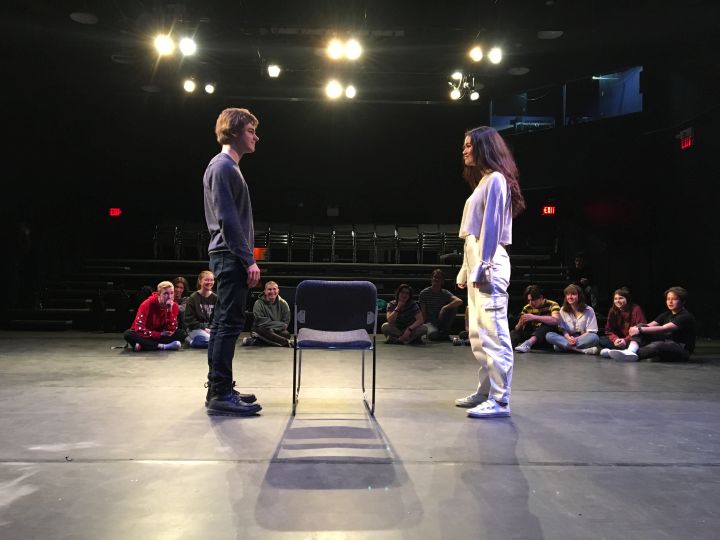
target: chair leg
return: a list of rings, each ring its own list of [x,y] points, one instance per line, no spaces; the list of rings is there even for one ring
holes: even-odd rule
[[[375,336],[373,336],[373,343],[372,374],[371,402],[368,404],[365,382],[365,350],[362,351],[361,378],[361,385],[363,393],[363,401],[371,416],[374,416],[375,406],[376,373],[376,347]]]
[[[292,394],[293,392],[292,399],[292,414],[294,417],[296,413],[297,397],[297,349],[295,345],[293,355],[293,375]]]

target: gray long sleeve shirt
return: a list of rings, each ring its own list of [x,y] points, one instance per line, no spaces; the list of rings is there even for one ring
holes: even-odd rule
[[[231,157],[224,153],[219,153],[209,163],[203,178],[205,215],[210,237],[208,252],[228,251],[240,258],[245,269],[255,263],[253,254],[254,238],[253,216],[249,191],[239,167]]]
[[[273,304],[260,297],[254,304],[253,311],[254,319],[253,328],[263,328],[271,330],[286,330],[290,322],[290,309],[288,304],[285,300],[278,296]]]

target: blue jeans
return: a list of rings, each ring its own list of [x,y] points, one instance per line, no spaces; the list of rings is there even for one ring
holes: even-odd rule
[[[579,349],[585,349],[590,347],[597,346],[599,342],[599,338],[597,334],[592,332],[590,332],[578,338],[574,348]],[[564,335],[554,332],[548,332],[546,335],[546,341],[562,350],[568,350],[571,346],[565,338]]]
[[[239,258],[229,252],[210,253],[210,269],[215,276],[218,298],[214,311],[208,346],[208,380],[211,393],[218,395],[225,395],[231,391],[233,381],[232,364],[237,340],[245,325],[245,311],[248,293],[247,272]]]

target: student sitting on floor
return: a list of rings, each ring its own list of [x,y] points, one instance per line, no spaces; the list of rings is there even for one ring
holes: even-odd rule
[[[564,290],[564,301],[560,313],[561,319],[559,329],[562,333],[554,332],[547,332],[546,341],[554,346],[555,351],[586,353],[589,348],[592,354],[593,348],[599,343],[597,319],[593,309],[584,302],[582,290],[576,284],[570,284]]]
[[[197,348],[207,348],[210,336],[210,326],[212,322],[215,306],[217,302],[217,295],[211,291],[215,282],[214,274],[210,270],[205,270],[199,274],[197,282],[197,290],[191,294],[186,304],[185,315],[185,326],[188,333],[186,340],[190,347]]]
[[[280,289],[276,282],[268,281],[265,285],[263,296],[256,301],[253,307],[253,313],[254,319],[252,327],[252,337],[243,339],[243,345],[251,345],[266,344],[283,347],[293,347],[288,328],[291,319],[289,305],[279,294]]]
[[[605,327],[605,335],[600,337],[599,348],[600,357],[610,358],[610,350],[614,349],[625,350],[636,353],[639,347],[639,339],[632,340],[628,328],[646,323],[646,318],[640,306],[632,302],[629,290],[625,287],[621,287],[614,292],[613,299],[613,304],[609,311]]]
[[[675,286],[665,291],[665,299],[668,311],[662,313],[647,325],[638,325],[630,327],[629,334],[634,338],[640,338],[642,345],[636,353],[625,350],[614,350],[610,351],[611,358],[621,361],[633,361],[657,356],[662,361],[687,361],[695,349],[696,333],[696,322],[694,316],[684,307],[688,294],[686,288]]]
[[[545,299],[542,289],[537,285],[528,285],[524,292],[524,297],[528,302],[523,308],[517,324],[510,334],[512,343],[516,352],[524,353],[529,352],[531,348],[545,343],[547,333],[556,329],[560,321],[560,307],[557,302]]]
[[[174,300],[178,307],[178,327],[182,329],[185,327],[184,319],[185,311],[190,292],[190,287],[187,279],[181,276],[179,276],[172,280],[174,288]]]
[[[386,337],[386,343],[393,344],[422,344],[422,336],[427,333],[427,327],[423,322],[422,310],[416,301],[412,300],[413,290],[408,284],[401,284],[396,291],[395,298],[387,305],[387,322],[382,325],[381,330]]]
[[[427,328],[427,339],[433,341],[447,341],[458,309],[462,304],[462,300],[443,287],[445,278],[443,272],[439,269],[435,269],[431,276],[431,286],[427,287],[421,291],[418,298],[422,311],[424,323]]]
[[[144,350],[180,350],[181,342],[185,337],[185,333],[178,328],[178,304],[174,302],[174,288],[172,283],[168,281],[162,281],[157,286],[157,292],[153,292],[139,307],[131,328],[124,333],[124,338],[136,352]]]

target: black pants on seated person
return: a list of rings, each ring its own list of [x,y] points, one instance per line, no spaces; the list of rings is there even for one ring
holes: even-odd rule
[[[272,345],[287,347],[289,346],[289,339],[291,334],[286,330],[278,331],[259,327],[252,330],[260,340]]]
[[[186,333],[182,330],[178,329],[175,333],[169,336],[162,336],[157,339],[147,338],[141,336],[131,329],[129,329],[124,332],[124,339],[133,347],[139,343],[143,350],[154,350],[158,349],[158,344],[161,343],[166,344],[171,343],[174,341],[179,341],[182,343],[186,336]]]
[[[534,327],[530,324],[527,324],[522,330],[512,330],[510,334],[512,346],[514,347],[522,343],[527,340],[532,336],[536,336],[535,348],[536,346],[547,343],[545,337],[548,332],[553,331],[557,331],[558,326],[552,326],[544,324],[540,324],[538,327]]]
[[[656,340],[640,347],[638,351],[638,355],[639,359],[643,359],[655,357],[664,362],[686,361],[690,358],[690,353],[683,344],[670,340]]]

